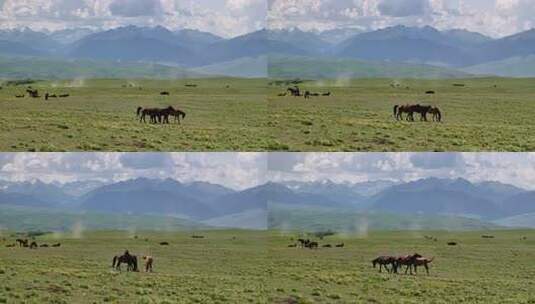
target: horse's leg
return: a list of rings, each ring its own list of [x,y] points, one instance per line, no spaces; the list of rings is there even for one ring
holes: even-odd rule
[[[426,270],[427,274],[428,276],[429,274],[429,269],[427,263],[425,263],[424,266]]]

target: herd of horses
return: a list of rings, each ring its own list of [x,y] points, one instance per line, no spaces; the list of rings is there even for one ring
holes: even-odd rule
[[[38,93],[40,92],[36,89],[33,89],[31,86],[27,87],[26,92],[30,98],[39,98],[42,96]],[[49,100],[49,98],[65,98],[70,97],[70,94],[51,94],[47,92],[46,94],[45,92],[44,98],[45,100]],[[21,94],[19,95],[15,95],[16,98],[25,98],[26,96],[25,94]]]
[[[413,104],[408,104],[404,105],[395,105],[393,109],[393,114],[396,120],[403,120],[403,114],[406,114],[405,120],[415,122],[414,116],[414,112],[420,114],[420,121],[428,121],[427,117],[428,113],[432,115],[432,120],[436,122],[442,122],[442,114],[439,108],[427,105]]]
[[[308,90],[303,93],[301,91],[298,86],[293,86],[295,87],[290,87],[283,93],[278,94],[279,97],[287,96],[288,94],[291,96],[296,97],[300,97],[304,96],[305,99],[309,99],[310,97],[327,96],[331,96],[331,92],[330,91],[325,93],[316,93],[308,91]]]
[[[9,248],[16,247],[18,246],[21,247],[33,249],[37,249],[39,247],[43,248],[52,247],[56,247],[56,248],[61,246],[61,243],[57,243],[50,245],[45,243],[38,245],[36,241],[31,242],[27,239],[20,239],[20,238],[15,240],[15,243],[9,244],[4,245]]]
[[[405,273],[406,275],[409,271],[412,276],[414,268],[414,274],[418,273],[417,272],[417,267],[422,266],[426,269],[426,272],[429,276],[429,265],[433,262],[434,258],[427,258],[417,253],[415,253],[411,255],[397,256],[380,256],[372,260],[372,264],[375,269],[378,264],[379,266],[379,272],[382,272],[382,268],[384,267],[388,273],[398,273],[398,270],[404,266],[406,266]],[[392,266],[389,268],[388,266]]]
[[[156,124],[158,123],[165,124],[169,124],[169,117],[172,116],[174,117],[174,120],[180,124],[180,118],[185,119],[186,113],[179,109],[175,109],[174,107],[170,106],[164,109],[158,108],[148,108],[138,107],[136,112],[140,122],[146,122],[146,116],[149,116],[150,120],[149,119],[150,123]]]
[[[296,247],[302,248],[317,249],[321,246],[318,242],[307,239],[306,239],[301,238],[297,239],[298,243],[296,243],[288,245],[288,247],[293,248],[298,248]],[[343,244],[345,243],[335,244],[334,247],[339,248],[344,248],[345,244]],[[325,244],[320,247],[325,248],[332,248],[333,246],[334,245],[329,244]]]
[[[113,257],[112,264],[112,268],[121,271],[121,264],[127,264],[127,271],[139,272],[137,256],[135,255],[131,255],[127,249],[123,255],[117,255]],[[153,272],[153,266],[154,258],[151,256],[141,256],[145,263],[145,272]]]

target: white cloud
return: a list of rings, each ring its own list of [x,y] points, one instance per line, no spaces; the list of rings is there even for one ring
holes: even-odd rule
[[[154,178],[173,178],[183,182],[204,181],[239,189],[255,186],[264,182],[266,174],[266,155],[262,153],[0,153],[0,179],[15,181],[19,181],[40,179],[45,182],[67,182],[81,180],[117,181],[139,177]]]
[[[188,28],[210,32],[227,37],[241,35],[265,27],[266,2],[259,0],[206,0],[200,1],[190,0],[59,0],[5,0],[0,9],[0,28],[13,28],[27,26],[37,30],[56,30],[75,27],[89,27],[97,29],[106,29],[119,26],[129,25],[152,26],[161,25],[171,29]]]
[[[535,27],[535,6],[531,0],[391,0],[270,0],[269,11],[269,26],[274,28],[297,27],[306,30],[316,29],[321,30],[343,27],[353,27],[371,30],[401,24],[409,26],[420,26],[429,25],[442,29],[460,28],[483,33],[492,36],[497,37],[509,35]]]
[[[312,181],[329,179],[338,182],[357,182],[377,180],[409,181],[428,177],[451,178],[464,178],[475,182],[484,181],[497,181],[535,190],[535,153],[529,153],[295,153],[285,158],[285,154],[281,154],[272,159],[268,168],[270,179],[275,181],[290,180]]]

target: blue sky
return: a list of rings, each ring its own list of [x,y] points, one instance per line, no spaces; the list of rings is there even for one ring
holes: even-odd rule
[[[269,153],[79,153],[0,153],[0,179],[19,181],[40,179],[46,182],[63,182],[98,179],[105,181],[117,181],[139,177],[156,178],[173,178],[184,182],[195,181],[204,181],[223,185],[236,189],[242,189],[262,184],[269,180],[276,181],[294,180],[307,181],[315,181],[329,179],[338,183],[347,182],[354,183],[375,180],[409,181],[427,177],[456,178],[461,177],[475,182],[491,180],[515,185],[528,189],[535,189],[535,153]]]
[[[535,7],[532,0],[0,0],[0,27],[11,28],[28,26],[34,29],[42,29],[55,30],[74,27],[111,28],[130,24],[148,26],[162,25],[172,29],[191,28],[211,32],[226,37],[231,37],[254,31],[265,27],[276,28],[285,28],[298,27],[305,30],[324,30],[348,27],[370,30],[400,24],[411,26],[431,25],[440,29],[460,28],[483,33],[495,37],[500,37],[535,27]]]

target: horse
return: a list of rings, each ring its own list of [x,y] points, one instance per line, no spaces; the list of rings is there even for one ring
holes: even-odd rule
[[[419,257],[413,258],[413,265],[415,272],[416,275],[417,271],[417,267],[420,266],[424,266],[424,267],[426,270],[427,275],[429,275],[429,264],[434,261],[434,257],[433,257],[430,259],[421,256]]]
[[[120,271],[121,270],[120,265],[123,263],[127,264],[127,271],[132,271],[137,272],[138,270],[137,257],[134,255],[130,255],[127,249],[124,254],[120,256],[114,256],[112,263],[112,268],[116,269]]]
[[[170,93],[166,91],[162,92],[161,91],[160,95],[165,96],[170,96]]]
[[[32,249],[37,249],[38,247],[37,243],[34,241],[30,244],[29,248]]]
[[[22,240],[24,239],[16,239],[16,243],[18,243],[20,247],[28,247],[28,240],[26,239]]]
[[[151,256],[144,256],[142,257],[145,262],[145,272],[151,272],[153,271],[152,266],[153,268],[153,257]]]
[[[70,96],[69,94],[62,94],[58,96],[61,98],[66,98]]]
[[[429,114],[432,114],[432,120],[436,122],[441,122],[442,117],[440,109],[437,107],[433,107],[429,110]]]
[[[168,246],[169,244],[169,243],[165,241],[163,242],[158,243],[162,246]]]
[[[317,242],[313,241],[311,242],[309,242],[307,247],[310,249],[317,249],[319,245]]]
[[[54,244],[50,247],[60,247],[61,245],[61,243],[57,243],[55,244]]]
[[[146,124],[146,118],[144,118],[148,115],[150,118],[150,123],[157,123],[157,115],[160,110],[161,109],[155,108],[148,108],[138,107],[137,110],[137,117],[139,117],[139,122],[145,122]]]
[[[343,243],[342,243],[335,245],[337,248],[342,248],[346,245]]]
[[[382,272],[382,267],[384,267],[389,273],[391,272],[395,272],[397,271],[397,267],[396,258],[392,256],[380,256],[371,261],[374,269],[375,267],[376,269],[376,265],[379,265],[379,272]],[[392,265],[392,269],[389,269],[388,266],[390,264]]]
[[[287,92],[290,92],[290,95],[296,97],[301,96],[299,88],[296,86],[293,88],[289,87],[287,90]]]
[[[331,92],[326,92],[328,93],[323,93],[322,96],[330,96],[331,94]]]
[[[397,274],[397,269],[399,266],[406,265],[405,274],[410,270],[410,274],[412,275],[412,268],[415,267],[414,264],[416,259],[424,257],[419,254],[417,253],[416,253],[412,255],[401,256],[396,258],[396,264],[395,271]],[[416,267],[415,270],[416,272]]]
[[[186,115],[187,114],[183,111],[179,109],[174,109],[174,112],[170,115],[174,116],[174,120],[180,124],[180,117],[182,117],[182,119],[185,119]]]
[[[178,111],[171,106],[168,107],[164,109],[159,109],[156,113],[157,119],[158,117],[158,122],[160,122],[164,124],[169,124],[169,116],[174,115],[176,120],[176,118],[175,113]],[[185,117],[185,113],[181,111],[179,112],[184,113],[183,117]],[[182,114],[178,113],[177,116]]]

